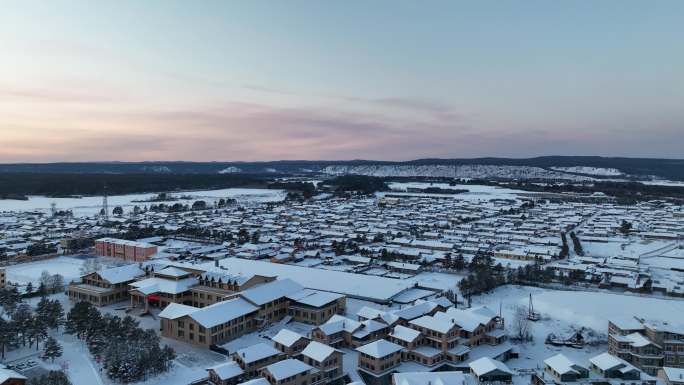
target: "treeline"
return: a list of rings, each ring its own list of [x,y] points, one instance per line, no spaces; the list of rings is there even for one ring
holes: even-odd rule
[[[62,174],[46,173],[0,173],[0,196],[11,196],[16,198],[28,195],[41,195],[55,197],[60,197],[86,195],[102,195],[105,187],[109,195],[166,191],[208,189],[216,189],[236,187],[266,187],[268,179],[251,175],[237,174],[80,174],[66,173]]]
[[[342,175],[326,182],[326,183],[334,187],[336,193],[356,192],[364,194],[371,194],[380,191],[385,191],[388,189],[383,178],[370,176],[358,175]]]
[[[640,201],[651,200],[671,200],[684,201],[684,187],[672,186],[650,185],[637,182],[615,182],[609,181],[593,182],[590,184],[537,184],[521,181],[512,186],[515,188],[527,191],[557,193],[567,193],[590,194],[601,192],[618,199],[618,203],[627,204],[632,204]],[[504,187],[512,187],[509,183]]]
[[[41,342],[45,341],[41,358],[53,360],[62,355],[62,348],[53,338],[48,336],[48,329],[58,329],[64,322],[64,312],[60,302],[56,300],[51,300],[44,297],[39,301],[35,309],[25,302],[16,288],[2,288],[0,292],[0,306],[2,310],[0,314],[0,356],[3,360],[6,352],[21,347],[34,347],[39,350]]]

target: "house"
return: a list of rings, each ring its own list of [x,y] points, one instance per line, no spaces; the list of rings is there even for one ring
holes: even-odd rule
[[[549,375],[556,381],[561,383],[578,381],[583,378],[587,378],[589,375],[589,370],[586,368],[576,363],[563,354],[561,353],[543,360],[545,374]]]
[[[641,377],[641,371],[624,360],[605,352],[597,356],[590,358],[591,368],[604,378],[613,378],[627,380],[639,380]]]
[[[27,377],[24,376],[13,370],[7,369],[0,365],[0,385],[23,385],[27,383]]]
[[[469,363],[470,372],[477,380],[479,384],[498,383],[512,383],[513,372],[503,363],[488,357],[483,357]]]
[[[209,380],[211,385],[235,385],[239,383],[244,374],[244,370],[240,367],[238,363],[234,361],[230,361],[209,368],[207,369]]]
[[[390,334],[388,339],[392,342],[401,346],[408,350],[411,350],[417,348],[419,344],[422,337],[421,332],[415,329],[406,327],[401,325],[397,325]]]
[[[259,308],[240,298],[222,302],[202,308],[173,303],[168,306],[159,314],[162,336],[193,344],[207,346],[223,343],[255,330],[258,323],[256,319]]]
[[[666,385],[684,385],[684,369],[680,368],[663,367],[659,372],[658,376],[665,381]]]
[[[102,306],[126,300],[129,296],[129,285],[137,279],[145,275],[145,272],[136,264],[126,265],[93,272],[82,276],[80,284],[72,282],[68,287],[66,293],[69,298],[74,301],[86,301],[91,303],[96,306]]]
[[[287,355],[291,357],[297,356],[309,344],[310,340],[306,337],[288,329],[282,329],[271,339],[274,343],[274,347]]]
[[[298,385],[302,384],[315,385],[322,384],[322,378],[320,373],[313,367],[303,362],[296,359],[287,359],[267,366],[262,369],[260,373],[271,385]]]
[[[331,384],[344,376],[343,365],[343,353],[340,351],[329,346],[316,341],[311,341],[301,353],[301,360],[307,364],[315,368],[320,372],[322,380],[327,384]]]
[[[362,322],[355,321],[340,315],[334,315],[325,323],[317,327],[312,330],[312,339],[333,347],[352,346],[351,338],[352,334],[363,327]]]
[[[282,360],[286,359],[285,354],[271,346],[265,343],[260,343],[238,350],[233,354],[233,358],[235,361],[244,372],[245,377],[250,378],[257,376],[260,370],[268,365],[275,363]]]
[[[308,289],[304,289],[286,296],[290,301],[288,308],[288,314],[296,321],[317,325],[324,323],[334,315],[343,313],[346,306],[346,296],[339,294]]]
[[[376,377],[386,374],[397,367],[401,364],[401,354],[403,346],[381,339],[357,348],[356,351],[359,352],[358,359],[358,368],[359,370]]]

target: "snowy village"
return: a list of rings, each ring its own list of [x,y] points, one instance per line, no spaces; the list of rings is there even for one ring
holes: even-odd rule
[[[684,385],[684,0],[0,0],[0,385]]]
[[[332,191],[326,179],[297,182],[318,186],[311,198],[284,190],[234,189],[188,192],[179,206],[172,196],[125,196],[95,197],[75,207],[69,198],[55,198],[49,208],[4,210],[0,216],[0,247],[5,263],[2,269],[2,384],[16,384],[51,372],[65,373],[74,385],[132,383],[185,385],[328,384],[406,385],[423,384],[680,384],[684,366],[684,212],[679,204],[651,200],[626,206],[603,194],[560,197],[486,185],[425,182],[390,182],[388,190],[369,194]]]

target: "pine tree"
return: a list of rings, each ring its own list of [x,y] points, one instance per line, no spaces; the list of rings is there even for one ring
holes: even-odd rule
[[[28,295],[32,294],[34,289],[33,290],[33,286],[32,282],[28,282],[26,287],[25,289],[25,293]]]
[[[58,343],[56,339],[52,337],[48,337],[45,343],[41,357],[41,358],[46,359],[50,359],[53,363],[56,358],[61,357],[63,351],[62,346]]]
[[[13,321],[8,321],[1,317],[0,318],[0,348],[1,358],[4,359],[5,355],[6,348],[14,343],[16,338],[16,333]]]

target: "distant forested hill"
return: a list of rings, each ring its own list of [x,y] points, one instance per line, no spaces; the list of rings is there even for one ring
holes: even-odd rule
[[[104,162],[20,164],[0,164],[0,173],[57,173],[64,174],[81,173],[98,174],[102,173],[119,174],[299,174],[318,173],[331,166],[447,166],[470,165],[512,166],[537,167],[547,169],[562,167],[586,167],[604,169],[616,169],[629,176],[644,177],[655,177],[673,180],[684,180],[684,159],[665,159],[583,156],[547,156],[521,159],[504,158],[436,159],[420,159],[411,161],[399,162],[364,160],[340,161],[306,161],[302,160],[255,162]]]

